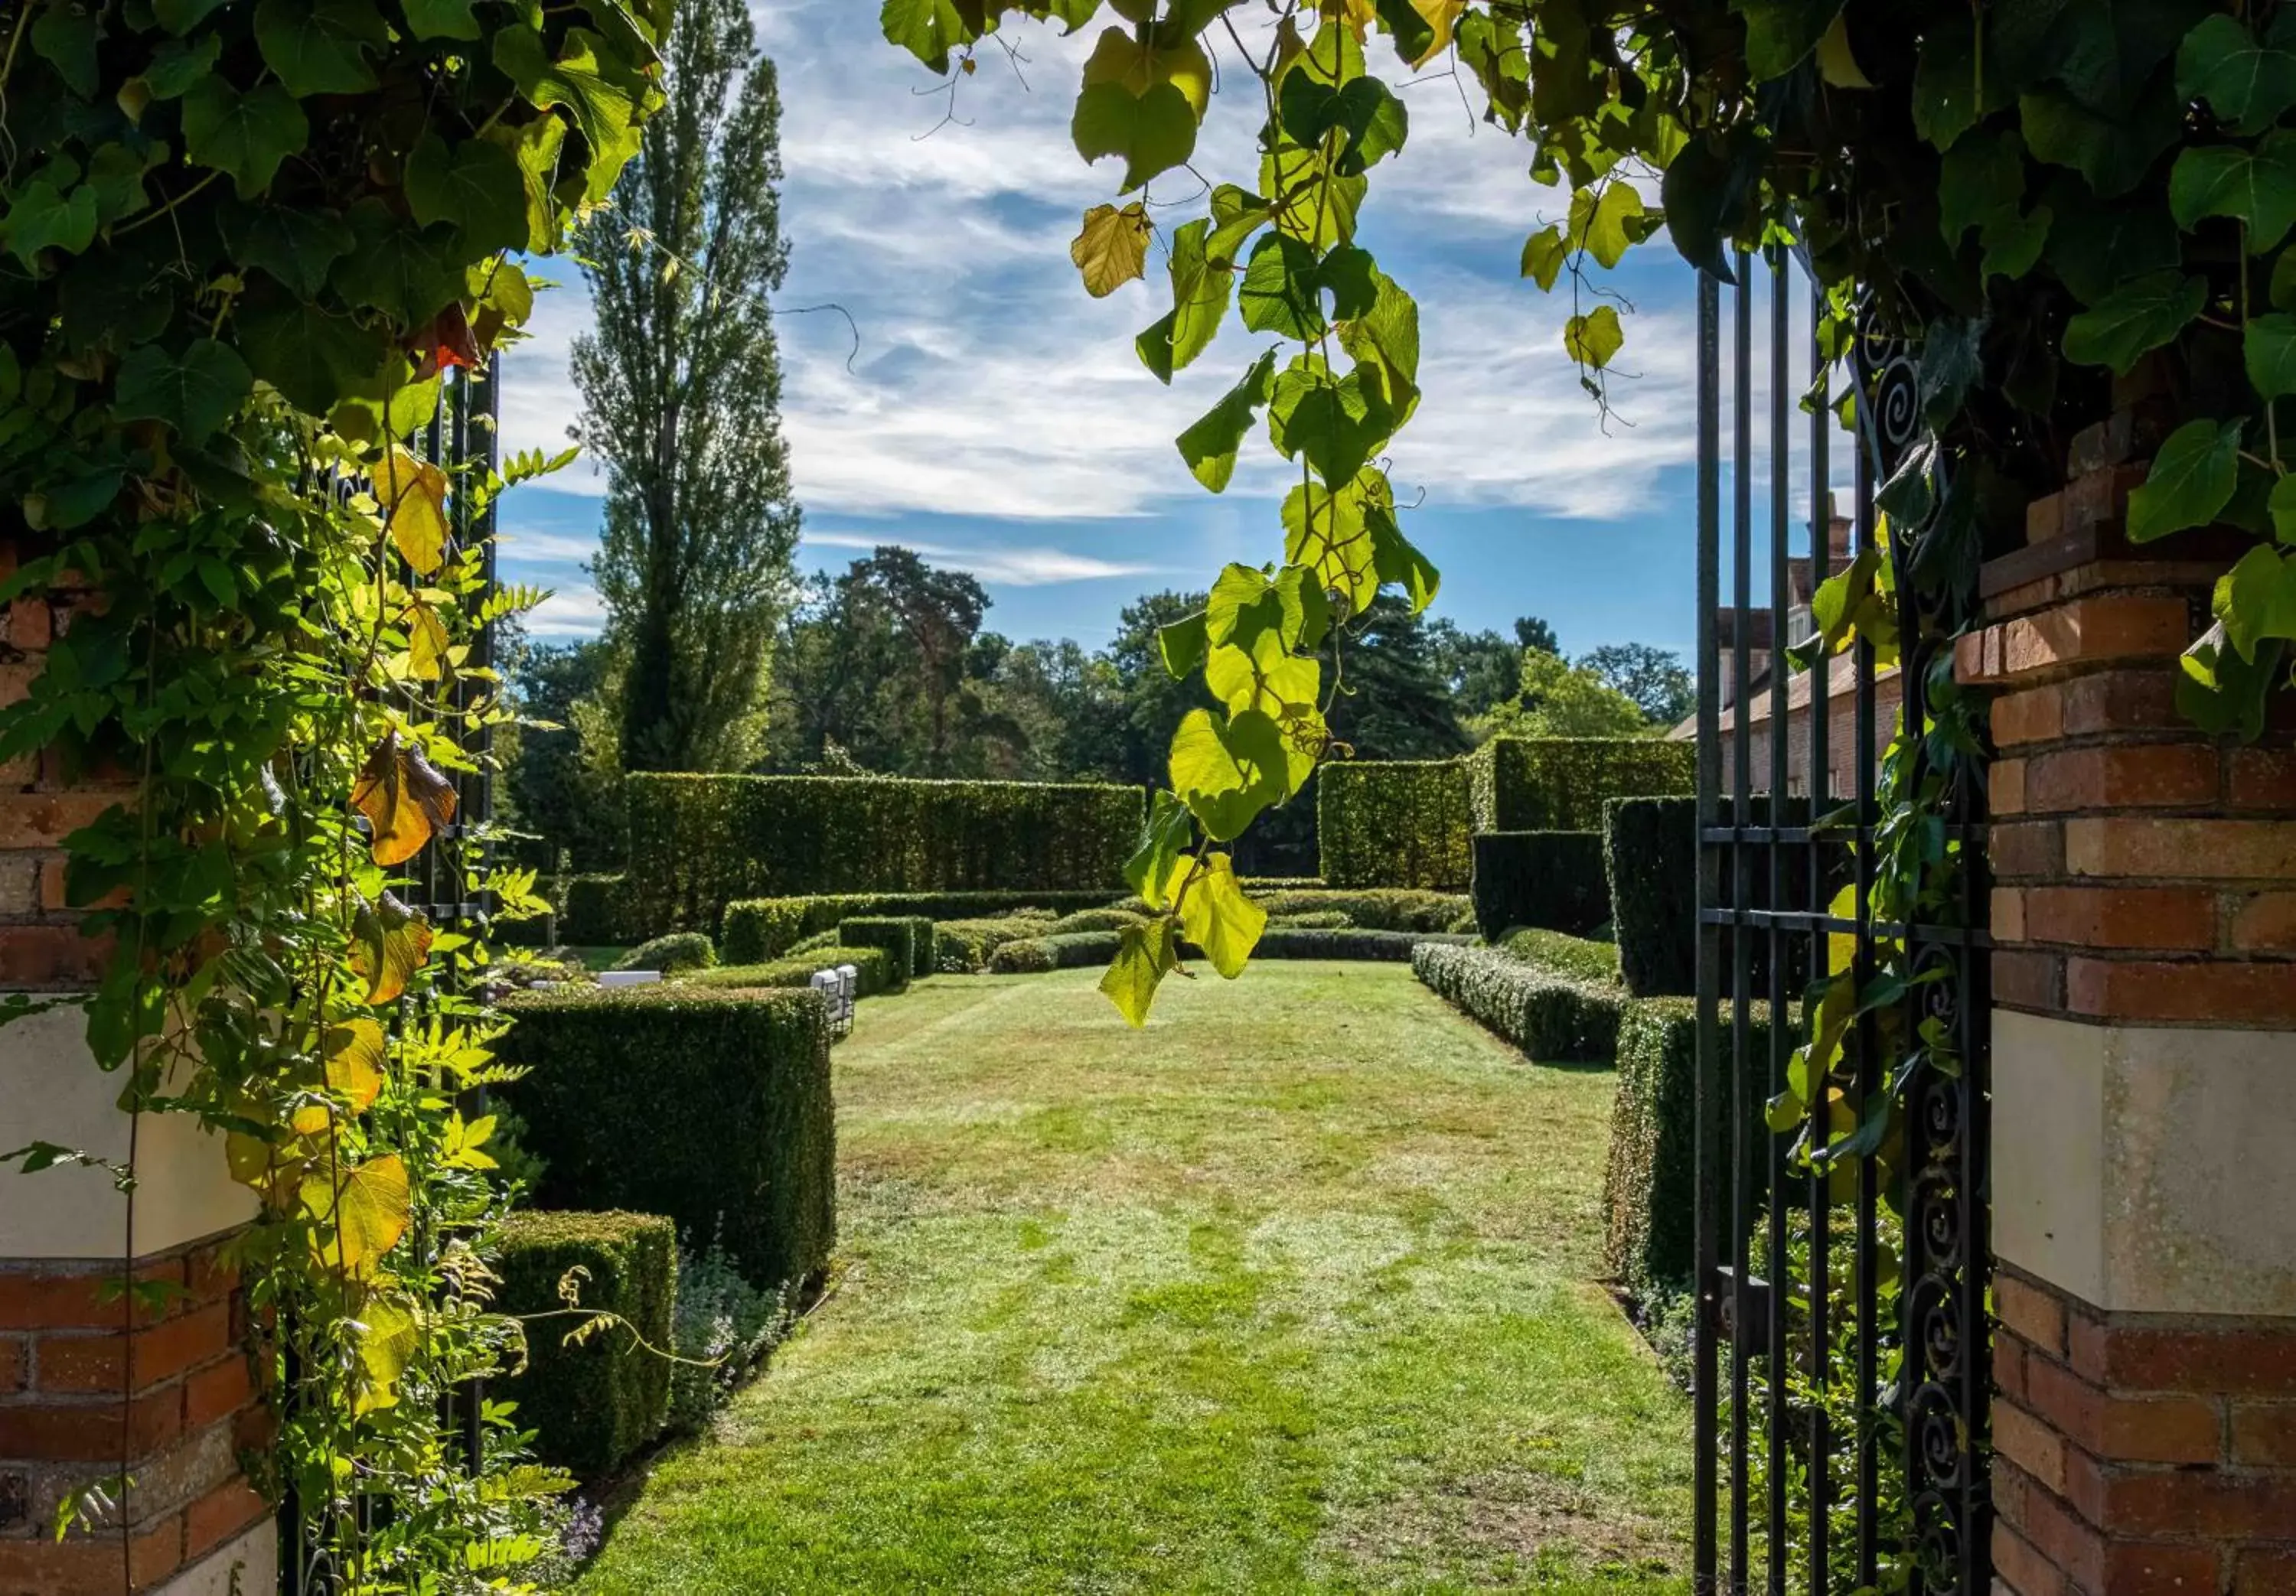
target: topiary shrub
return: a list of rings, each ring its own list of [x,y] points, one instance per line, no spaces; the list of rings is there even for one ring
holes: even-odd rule
[[[1128,910],[1110,908],[1099,908],[1073,913],[1061,917],[1053,924],[1051,935],[1066,935],[1082,932],[1106,931],[1120,932],[1128,927],[1144,923],[1144,917]]]
[[[1308,913],[1341,913],[1361,929],[1397,931],[1445,932],[1462,916],[1472,913],[1472,901],[1466,895],[1420,889],[1377,888],[1353,890],[1310,888],[1251,892],[1250,896],[1271,918]]]
[[[612,970],[660,970],[665,974],[709,968],[717,964],[716,952],[708,936],[698,932],[679,932],[656,937],[627,951],[611,964]]]
[[[1479,833],[1473,839],[1474,874],[1472,893],[1476,926],[1487,941],[1496,943],[1512,929],[1532,926],[1583,937],[1600,929],[1611,919],[1602,833],[1597,831],[1532,831]]]
[[[1644,738],[1531,739],[1502,737],[1490,740],[1468,758],[1471,815],[1474,832],[1601,830],[1606,802],[1616,798],[1692,792],[1696,783],[1695,743]]]
[[[1698,821],[1695,798],[1617,799],[1606,808],[1604,853],[1612,908],[1612,928],[1628,990],[1637,996],[1695,995],[1698,956]],[[1778,862],[1787,908],[1812,907],[1810,844],[1784,843]],[[1786,990],[1798,993],[1809,981],[1808,937],[1786,937]],[[1749,900],[1756,909],[1771,907],[1770,864],[1759,847],[1750,849]],[[1825,902],[1849,879],[1851,861],[1845,843],[1821,842],[1826,856]],[[1757,933],[1746,953],[1754,992],[1768,992],[1768,937]],[[1780,827],[1806,828],[1811,823],[1811,806],[1807,798],[1787,798],[1775,807]],[[1767,827],[1774,811],[1770,798],[1758,796],[1749,803],[1747,826]],[[1726,799],[1718,806],[1718,823],[1728,826],[1734,805]],[[1730,970],[1732,955],[1725,933],[1721,969]]]
[[[715,925],[729,901],[826,893],[1004,892],[1007,905],[1035,892],[1113,888],[1136,843],[1144,812],[1141,789],[1111,785],[644,773],[624,779],[631,847],[627,874],[658,929]]]
[[[1111,962],[1121,940],[1119,933],[1112,931],[1083,931],[1007,941],[990,955],[988,968],[992,974],[1037,973],[1056,970]]]
[[[498,1233],[499,1307],[515,1315],[548,1315],[527,1325],[528,1364],[521,1372],[489,1382],[488,1395],[516,1403],[519,1425],[537,1431],[537,1455],[588,1479],[611,1473],[660,1436],[668,1420],[672,1365],[658,1352],[671,1348],[676,1297],[676,1235],[669,1218],[634,1212],[521,1211],[508,1215]],[[637,1346],[629,1328],[613,1325],[568,1346],[566,1337],[600,1311],[617,1314],[648,1344]],[[587,1275],[576,1282],[582,1314],[565,1314],[559,1282],[578,1268]]]
[[[1627,1000],[1619,990],[1522,962],[1492,948],[1422,941],[1411,953],[1414,975],[1438,994],[1538,1062],[1607,1062],[1614,1057],[1620,1012]]]
[[[1613,987],[1621,984],[1619,951],[1614,945],[1578,937],[1552,930],[1525,928],[1513,931],[1496,946],[1510,957],[1561,973],[1572,978]]]
[[[1010,942],[1046,935],[1054,921],[1049,914],[943,921],[935,923],[936,966],[943,973],[975,973],[986,968],[994,952]]]
[[[1270,929],[1320,929],[1324,930],[1349,929],[1355,925],[1352,918],[1343,911],[1329,910],[1269,916]]]
[[[1256,959],[1354,961],[1409,962],[1414,947],[1425,942],[1464,944],[1470,938],[1447,933],[1381,930],[1358,928],[1316,929],[1271,926],[1265,930],[1251,956]]]
[[[513,1023],[496,1051],[504,1061],[530,1072],[504,1090],[526,1121],[526,1143],[545,1166],[537,1206],[568,1209],[599,1205],[666,1215],[685,1236],[717,1236],[750,1279],[764,1288],[815,1281],[825,1269],[834,1236],[834,1139],[826,1006],[811,992],[729,991],[683,982],[636,988],[518,994],[502,1005]]]
[[[856,997],[869,997],[899,990],[906,983],[895,984],[891,957],[881,947],[832,947],[819,952],[746,965],[726,965],[680,977],[679,986],[716,990],[753,990],[808,986],[814,973],[849,963],[856,967]]]
[[[834,931],[844,919],[857,916],[923,916],[936,921],[1001,919],[1021,913],[1041,913],[1048,920],[1060,913],[1105,906],[1111,899],[1105,890],[1017,893],[1010,891],[839,894],[747,899],[727,904],[721,920],[720,954],[727,962],[758,962],[792,952],[807,938]]]
[[[1332,888],[1369,887],[1454,888],[1464,886],[1472,877],[1467,768],[1460,761],[1390,762],[1338,760],[1325,764],[1317,773],[1317,829],[1322,877]]]
[[[916,971],[921,962],[930,969],[934,945],[933,921],[917,916],[857,916],[843,921],[838,928],[839,946],[843,949],[874,947],[884,951],[891,969],[898,972],[892,990],[900,990]]]
[[[1685,999],[1644,999],[1627,1002],[1618,1034],[1618,1079],[1604,1184],[1605,1257],[1609,1273],[1638,1297],[1687,1289],[1693,1274],[1696,1183],[1697,1004]],[[1765,1199],[1767,1142],[1765,1106],[1769,1097],[1769,1016],[1767,1004],[1751,1009],[1747,1055],[1752,1065],[1742,1085],[1741,1119],[1745,1150],[1737,1166],[1747,1177],[1745,1212],[1751,1220]],[[1729,1144],[1728,1097],[1719,1093],[1714,1157],[1722,1158]],[[1726,1191],[1718,1201],[1726,1225],[1732,1203]]]

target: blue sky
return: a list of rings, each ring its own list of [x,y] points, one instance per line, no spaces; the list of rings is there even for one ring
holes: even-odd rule
[[[1085,295],[1067,253],[1084,209],[1114,197],[1116,164],[1086,168],[1068,143],[1068,115],[1091,36],[1019,29],[1026,86],[990,47],[945,127],[929,74],[876,38],[873,8],[854,0],[807,0],[756,10],[763,43],[781,64],[785,107],[783,216],[794,264],[781,297],[785,420],[807,528],[800,565],[832,570],[882,542],[979,575],[996,601],[988,625],[1010,635],[1106,642],[1123,603],[1147,589],[1206,586],[1224,561],[1277,558],[1283,464],[1257,434],[1228,492],[1214,497],[1197,487],[1171,446],[1264,347],[1233,321],[1211,349],[1167,389],[1137,364],[1132,337],[1169,307],[1162,269],[1097,303]],[[1692,274],[1661,237],[1635,252],[1616,280],[1636,306],[1608,436],[1560,348],[1568,302],[1518,278],[1521,241],[1562,204],[1527,177],[1524,146],[1471,120],[1452,82],[1444,78],[1409,87],[1410,146],[1375,170],[1364,239],[1423,306],[1423,406],[1392,452],[1399,498],[1425,498],[1406,526],[1445,574],[1436,611],[1473,629],[1543,614],[1570,652],[1630,639],[1686,651],[1692,634]],[[602,616],[581,566],[594,544],[603,474],[584,461],[547,483],[519,488],[504,503],[505,573],[556,590],[529,625],[545,635],[594,632]],[[506,356],[505,446],[562,448],[579,404],[565,372],[567,347],[590,317],[577,270],[565,262],[524,343]],[[1258,96],[1216,95],[1196,161],[1213,180],[1251,180]],[[1177,173],[1151,187],[1166,225],[1201,214],[1193,180]],[[843,305],[858,323],[860,353],[840,316],[789,312],[827,300]]]

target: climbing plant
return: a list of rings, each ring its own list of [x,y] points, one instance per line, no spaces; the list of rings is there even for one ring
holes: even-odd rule
[[[478,374],[530,315],[535,288],[520,260],[557,249],[575,217],[605,199],[653,108],[665,4],[600,0],[29,0],[0,17],[0,536],[19,556],[4,596],[44,595],[70,612],[23,699],[0,710],[0,757],[120,788],[119,801],[67,840],[66,890],[104,971],[87,1009],[87,1040],[132,1113],[190,1113],[226,1136],[232,1173],[258,1194],[261,1217],[229,1250],[244,1270],[278,1432],[262,1482],[294,1493],[305,1529],[297,1554],[335,1591],[512,1589],[563,1478],[521,1463],[514,1416],[489,1404],[475,1458],[442,1418],[449,1394],[519,1356],[520,1326],[492,1310],[488,1237],[505,1202],[469,1090],[494,1079],[480,927],[430,925],[405,906],[403,872],[429,849],[464,901],[535,910],[530,874],[492,870],[457,796],[504,713],[479,638],[533,595],[491,589],[483,544],[496,495],[558,462],[528,455],[495,469],[416,442],[448,383]],[[77,1149],[41,1146],[13,1152],[29,1171],[77,1158]]]

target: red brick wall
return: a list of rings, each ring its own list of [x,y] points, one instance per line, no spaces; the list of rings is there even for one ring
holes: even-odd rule
[[[111,1596],[151,1587],[264,1519],[270,1510],[241,1474],[241,1451],[264,1444],[267,1418],[257,1400],[237,1273],[211,1242],[144,1261],[135,1279],[165,1286],[166,1302],[154,1305],[119,1291],[118,1264],[0,1262],[0,1596]],[[134,1484],[119,1515],[57,1545],[52,1529],[57,1502],[120,1470],[123,1458]]]
[[[2207,624],[2212,581],[2250,539],[2198,532],[2135,549],[2121,532],[2127,494],[2145,472],[2126,457],[2146,430],[2123,417],[2075,442],[2073,483],[2033,509],[2027,548],[1986,568],[1988,626],[1963,640],[1956,664],[1963,683],[1991,691],[1994,988],[1997,1005],[2082,1026],[2190,1027],[2202,1049],[2210,1028],[2296,1029],[2296,758],[2282,725],[2259,748],[2221,744],[2197,733],[2174,708],[2178,655]],[[1994,1416],[1997,1592],[2011,1596],[2296,1596],[2296,1319],[2111,1313],[2005,1264],[1997,1278]],[[1996,1162],[2017,1155],[2019,1128],[1997,1125]]]
[[[80,935],[78,916],[64,910],[63,839],[129,796],[132,789],[118,782],[67,781],[59,757],[53,753],[0,763],[0,990],[84,988],[100,977],[106,955],[105,945]],[[68,592],[50,597],[23,597],[0,608],[0,707],[21,701],[42,669],[53,637],[68,632],[72,616],[94,595]],[[18,549],[0,539],[0,580],[13,576],[18,565]]]

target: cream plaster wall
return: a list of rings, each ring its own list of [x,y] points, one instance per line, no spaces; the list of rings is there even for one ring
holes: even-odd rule
[[[151,1596],[261,1596],[278,1588],[278,1533],[275,1522],[266,1519],[220,1547],[196,1564],[180,1571],[151,1592]]]
[[[123,1163],[128,1158],[131,1120],[117,1106],[122,1078],[98,1069],[84,1041],[85,1012],[69,1003],[0,1027],[0,1153],[43,1141]],[[228,1179],[221,1139],[202,1130],[190,1115],[145,1113],[135,1134],[135,1254],[153,1255],[242,1224],[257,1213],[254,1195]],[[60,1167],[29,1175],[0,1169],[0,1259],[119,1258],[127,1237],[127,1201],[102,1168]]]
[[[2097,1026],[2000,1011],[1993,1020],[1993,1131],[1994,1239],[1997,1256],[2103,1310],[2296,1316],[2296,1033]]]

